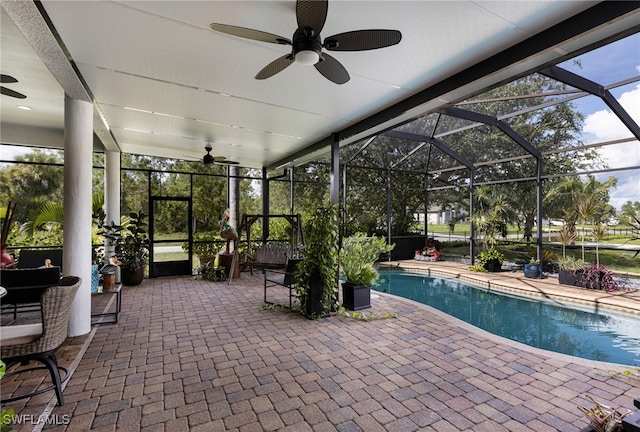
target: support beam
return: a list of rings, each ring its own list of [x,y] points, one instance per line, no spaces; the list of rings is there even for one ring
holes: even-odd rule
[[[496,117],[470,111],[454,107],[450,107],[440,110],[440,113],[454,117],[476,122],[497,127],[511,139],[519,145],[526,151],[538,159],[542,159],[542,154],[532,145],[528,141],[518,134],[508,125],[502,121],[498,120]]]
[[[339,194],[340,184],[340,170],[339,147],[339,138],[338,134],[333,134],[332,137],[333,140],[331,146],[331,159],[330,190],[331,204],[334,205],[339,204],[340,198]]]
[[[537,178],[536,185],[537,197],[536,195],[537,202],[536,213],[537,235],[537,256],[540,261],[540,264],[542,264],[542,244],[543,240],[542,221],[542,203],[543,197],[542,190],[543,182],[542,178],[543,164],[543,160],[538,158],[537,163],[537,172],[536,176]]]
[[[445,144],[437,139],[428,137],[428,136],[410,133],[393,130],[384,133],[383,135],[396,138],[416,141],[421,142],[429,142],[454,159],[461,163],[469,169],[473,171],[474,165],[461,155],[453,150]]]
[[[268,177],[266,168],[262,168],[262,215],[269,215],[270,185]],[[265,243],[269,236],[269,217],[262,217],[262,242]]]
[[[541,70],[540,73],[551,78],[594,95],[600,97],[605,103],[622,122],[633,134],[640,141],[640,127],[631,117],[610,92],[604,86],[581,76],[573,73],[557,66],[551,66],[551,67]]]
[[[392,202],[391,189],[392,185],[391,180],[392,176],[391,173],[391,169],[387,169],[387,185],[386,190],[387,222],[387,226],[388,244],[392,244]]]
[[[117,224],[120,224],[121,216],[121,210],[120,206],[121,196],[120,169],[121,165],[120,152],[114,151],[105,151],[104,182],[104,197],[106,221],[108,224],[112,221]],[[105,259],[114,255],[114,246],[108,244],[108,241],[105,240]]]
[[[230,165],[228,168],[228,205],[230,209],[230,213],[229,224],[236,229],[239,227],[239,208],[240,190],[239,167]],[[232,242],[232,247],[237,248],[237,242]]]
[[[470,170],[469,205],[469,214],[470,216],[474,214],[474,197],[475,195],[474,190],[475,186],[474,181],[475,173],[473,169]],[[470,217],[470,249],[471,265],[475,265],[475,230],[473,222]]]

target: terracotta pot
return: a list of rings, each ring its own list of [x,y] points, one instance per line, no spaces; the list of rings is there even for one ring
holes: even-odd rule
[[[198,255],[199,262],[201,266],[203,266],[207,264],[209,262],[211,262],[211,266],[213,266],[216,258],[215,255]]]

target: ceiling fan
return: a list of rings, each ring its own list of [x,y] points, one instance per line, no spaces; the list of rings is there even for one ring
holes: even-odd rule
[[[235,161],[228,160],[223,156],[214,156],[210,154],[212,147],[209,142],[205,147],[206,152],[207,152],[204,156],[202,160],[205,165],[221,164],[222,165],[238,165],[239,163]]]
[[[21,99],[25,99],[26,95],[0,85],[0,93],[4,95],[12,97]],[[0,74],[0,84],[7,84],[16,83],[19,81],[10,75]]]
[[[402,37],[401,32],[396,30],[389,30],[375,29],[351,31],[334,35],[321,40],[320,33],[324,26],[326,20],[328,8],[328,0],[296,0],[296,15],[298,27],[293,34],[292,40],[266,32],[231,25],[214,23],[210,24],[210,29],[235,36],[259,41],[292,46],[292,52],[277,59],[263,68],[254,78],[261,80],[268,78],[280,72],[295,62],[305,65],[313,65],[324,77],[337,84],[345,84],[350,78],[345,68],[334,58],[322,51],[323,48],[329,51],[359,51],[377,49],[394,45],[399,43]]]

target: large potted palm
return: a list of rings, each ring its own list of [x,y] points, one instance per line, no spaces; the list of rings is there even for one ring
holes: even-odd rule
[[[318,208],[311,219],[307,230],[306,243],[303,260],[299,263],[295,275],[296,283],[296,292],[301,302],[301,311],[306,317],[313,319],[327,316],[334,307],[334,299],[337,299],[338,264],[337,260],[338,250],[338,238],[337,207]]]
[[[149,240],[146,230],[147,225],[145,221],[146,215],[142,211],[129,214],[130,221],[125,227],[115,245],[115,253],[117,257],[121,262],[121,277],[123,285],[132,286],[139,285],[144,278],[145,270],[148,256]]]
[[[356,233],[356,234],[344,240],[342,250],[339,259],[340,271],[345,280],[342,284],[343,300],[343,306],[348,309],[353,310],[359,310],[371,307],[370,296],[371,285],[377,280],[378,273],[374,265],[381,253],[388,253],[393,249],[395,245],[387,245],[385,240],[380,237],[368,237],[363,233]]]

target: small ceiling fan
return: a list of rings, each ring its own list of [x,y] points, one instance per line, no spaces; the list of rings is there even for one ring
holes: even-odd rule
[[[4,95],[20,99],[25,99],[26,95],[0,85],[0,93]],[[0,74],[0,84],[7,84],[16,83],[19,81],[10,75]]]
[[[266,32],[231,25],[214,23],[210,24],[210,29],[235,36],[259,41],[292,46],[292,52],[277,59],[263,68],[254,78],[261,80],[268,78],[280,72],[295,62],[305,65],[313,65],[324,77],[337,84],[343,84],[349,81],[350,77],[343,65],[334,58],[322,51],[323,48],[330,51],[358,51],[378,49],[398,44],[402,39],[401,31],[376,29],[351,31],[330,36],[322,41],[320,35],[326,20],[328,9],[328,0],[296,0],[296,15],[298,27],[293,34],[292,40]]]
[[[219,164],[222,165],[238,165],[239,163],[235,161],[227,160],[227,158],[223,156],[214,156],[210,154],[212,147],[209,142],[205,147],[206,152],[207,152],[204,156],[202,160],[205,165]]]

